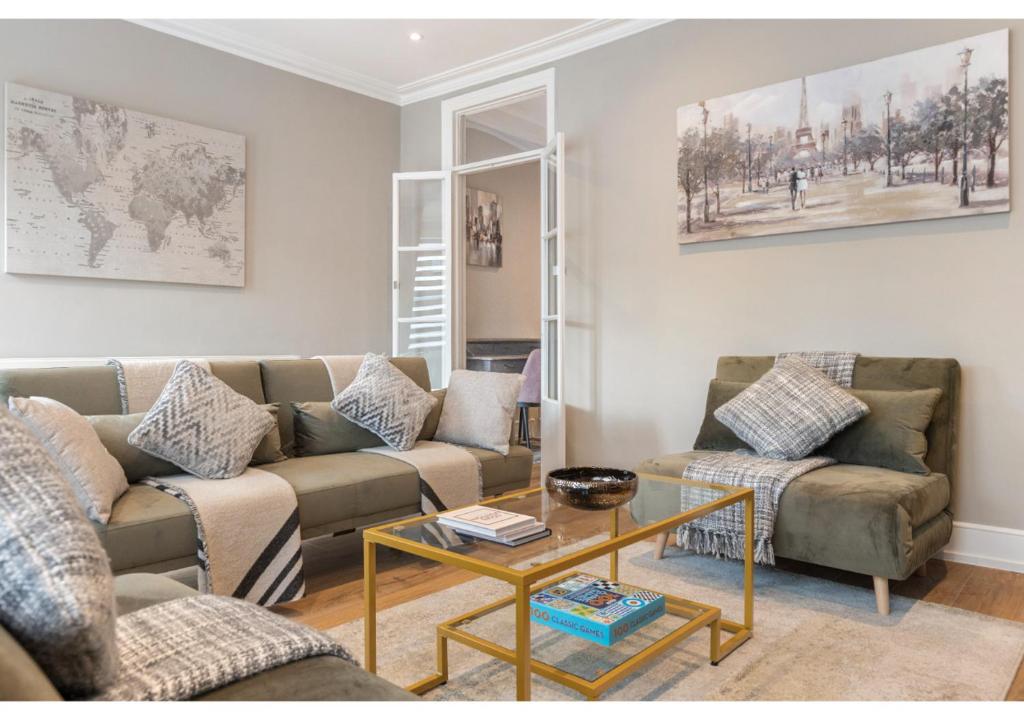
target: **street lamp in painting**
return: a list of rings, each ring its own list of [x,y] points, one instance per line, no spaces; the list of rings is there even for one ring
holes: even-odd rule
[[[969,190],[967,170],[968,154],[968,109],[969,105],[968,86],[968,70],[973,50],[965,47],[959,54],[964,76],[964,83],[963,102],[964,106],[963,125],[963,152],[960,185],[960,207],[969,207]]]

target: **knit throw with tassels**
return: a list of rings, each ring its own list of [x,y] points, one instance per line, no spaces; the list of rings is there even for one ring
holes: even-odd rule
[[[823,457],[811,457],[796,461],[775,460],[741,452],[718,452],[691,462],[683,472],[684,477],[699,481],[733,486],[748,487],[754,489],[754,561],[760,564],[775,565],[775,558],[772,540],[780,497],[788,484],[794,479],[815,469],[836,463],[834,459]],[[743,560],[744,556],[744,503],[736,503],[679,527],[678,540],[681,548],[717,557]],[[708,501],[708,489],[684,485],[681,490],[683,507],[692,507]]]

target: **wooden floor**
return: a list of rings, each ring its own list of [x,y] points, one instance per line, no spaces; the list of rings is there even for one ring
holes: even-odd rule
[[[307,542],[303,549],[308,594],[303,599],[277,608],[279,612],[314,627],[325,629],[361,618],[363,597],[360,539],[357,532],[341,537],[320,539]],[[1024,574],[985,568],[940,560],[928,562],[928,575],[892,583],[891,591],[896,594],[1024,623]],[[383,610],[471,580],[477,577],[471,573],[417,558],[384,548],[378,548],[378,610]],[[871,577],[780,559],[779,568],[859,587],[872,588]],[[1006,699],[1024,700],[1024,663],[1022,663]],[[534,483],[540,468],[534,465]]]

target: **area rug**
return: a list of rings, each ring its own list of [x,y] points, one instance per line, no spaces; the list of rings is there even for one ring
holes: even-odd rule
[[[756,569],[755,636],[715,667],[708,663],[709,631],[704,629],[608,690],[605,700],[1003,700],[1024,654],[1024,624],[893,595],[891,616],[876,615],[873,592],[829,581],[760,566]],[[509,594],[509,586],[491,579],[478,579],[378,613],[378,673],[402,686],[428,675],[435,667],[435,623]],[[629,547],[620,554],[620,580],[716,605],[731,619],[742,619],[742,564],[697,556],[674,549],[662,561],[652,559],[650,543]],[[425,695],[429,700],[510,700],[515,696],[515,675],[511,666],[456,643],[449,643],[450,682]],[[584,676],[594,676],[603,665],[632,654],[661,630],[668,617],[607,649],[534,624],[531,635],[535,656]],[[471,631],[509,646],[514,635],[510,608],[474,622]],[[581,695],[534,675],[532,693],[534,700],[579,700]],[[328,631],[359,656],[362,649],[363,627],[361,619]],[[586,564],[583,571],[606,575],[607,558]]]

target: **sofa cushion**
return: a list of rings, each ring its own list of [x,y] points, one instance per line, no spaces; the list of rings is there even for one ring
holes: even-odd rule
[[[209,360],[210,372],[237,393],[243,395],[258,404],[265,404],[267,401],[263,390],[260,365],[257,360]]]
[[[310,700],[335,701],[395,701],[418,700],[418,697],[363,669],[352,663],[334,656],[320,656],[296,661],[258,674],[194,698],[206,701],[287,701]]]
[[[820,454],[836,459],[840,463],[875,466],[908,473],[928,473],[929,469],[924,460],[928,447],[925,432],[932,419],[934,409],[941,395],[941,390],[933,388],[923,390],[901,391],[867,390],[855,389],[850,391],[870,408],[869,414],[835,436],[819,450]]]
[[[420,503],[418,474],[412,466],[392,458],[370,453],[355,452],[294,458],[261,468],[285,478],[296,492],[303,536],[319,527],[340,525],[345,521],[374,516],[401,510],[415,512]]]
[[[324,401],[330,402],[334,396],[326,367],[322,361],[317,359],[296,359],[294,360],[266,360],[260,362],[264,394],[267,402],[277,402],[281,404],[278,420],[281,434],[282,448],[286,455],[291,456],[295,454],[292,411],[289,402]]]
[[[26,397],[33,396],[48,397],[63,403],[83,415],[104,414],[117,414],[122,412],[120,393],[115,369],[109,365],[63,368],[27,368],[0,370],[0,400],[5,406],[9,396]]]
[[[295,441],[295,456],[308,456],[350,452],[365,448],[377,447],[386,444],[379,436],[344,417],[333,409],[330,402],[315,401],[311,402],[291,402],[291,408]]]
[[[149,573],[131,573],[116,577],[114,586],[117,611],[119,616],[161,603],[198,594],[198,591],[165,575]]]
[[[764,457],[781,460],[796,460],[806,456],[833,436],[868,412],[867,406],[831,380],[822,372],[796,357],[787,357],[779,360],[774,367],[752,385],[715,411],[715,417]]]
[[[739,449],[752,449],[749,445],[739,438],[734,432],[715,417],[715,411],[750,386],[748,382],[732,382],[712,379],[709,385],[704,418],[696,439],[694,443],[694,450],[732,451]]]
[[[12,636],[0,625],[0,702],[11,701],[58,701],[62,699],[44,672],[13,636]]]
[[[91,425],[82,415],[60,402],[47,397],[12,397],[9,401],[10,410],[25,422],[57,462],[69,480],[81,506],[90,520],[107,523],[114,501],[127,490],[128,484],[123,468],[104,446]]]
[[[504,454],[509,453],[511,431],[519,394],[525,378],[519,374],[455,370],[452,374],[446,393],[443,409],[435,436],[436,440],[487,449]]]
[[[172,463],[152,455],[128,443],[128,437],[145,416],[145,412],[124,415],[118,414],[92,415],[87,417],[107,451],[116,459],[123,469],[129,484],[150,476],[157,477],[181,473],[182,469]]]
[[[273,416],[251,400],[233,390],[197,364],[183,359],[178,363],[156,402],[129,437],[128,442],[146,452],[174,463],[196,476],[214,479],[236,477],[245,470],[261,440],[276,424]]]
[[[486,497],[499,492],[504,492],[517,487],[525,487],[529,485],[533,462],[533,454],[531,450],[519,445],[512,445],[507,456],[491,450],[471,447],[462,447],[473,455],[480,461],[483,477],[483,492]]]
[[[782,493],[773,542],[777,556],[804,561],[856,572],[893,578],[904,578],[914,567],[914,529],[929,525],[944,515],[950,499],[950,485],[945,475],[937,473],[922,475],[865,466],[840,464],[817,469],[792,481]],[[638,471],[680,477],[692,460],[705,456],[708,452],[689,452],[654,458],[640,464]],[[941,543],[948,541],[948,533]]]
[[[155,570],[169,569],[195,563],[197,548],[197,529],[191,512],[184,503],[170,495],[147,485],[131,484],[128,491],[116,502],[107,525],[93,524],[104,545],[114,572],[143,568]]]

